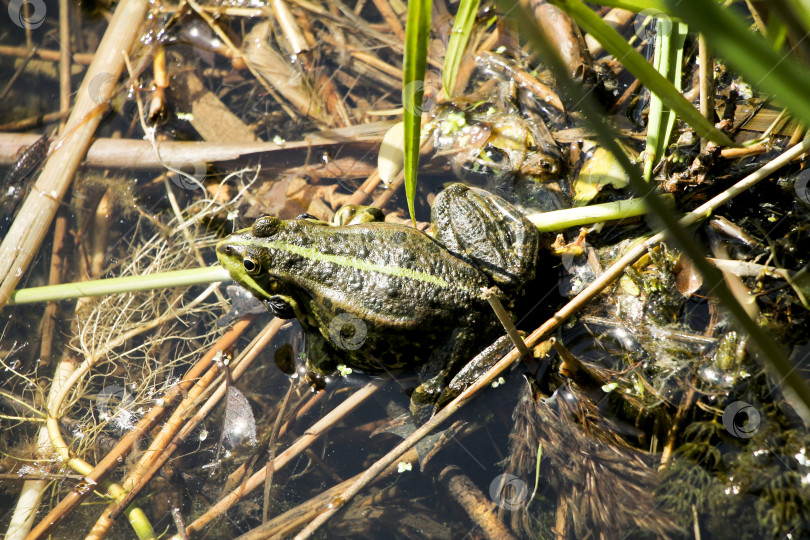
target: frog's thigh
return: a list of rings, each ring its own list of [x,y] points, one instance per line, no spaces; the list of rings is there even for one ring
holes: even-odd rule
[[[518,287],[533,277],[539,245],[539,236],[535,227],[511,204],[502,198],[482,190],[474,190],[461,184],[453,184],[437,195],[432,211],[432,220],[436,239],[451,251],[469,257],[500,286],[509,289]]]

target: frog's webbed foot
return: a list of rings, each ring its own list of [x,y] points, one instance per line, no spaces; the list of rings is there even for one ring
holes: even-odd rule
[[[435,431],[423,437],[415,446],[417,451],[420,469],[424,470],[429,461],[434,456],[468,424],[463,421],[457,420],[448,427],[439,431]],[[418,427],[411,415],[398,405],[391,403],[387,406],[388,416],[393,419],[373,432],[371,437],[381,433],[388,433],[406,439],[415,432]]]
[[[432,210],[432,220],[436,239],[451,251],[471,260],[498,285],[505,289],[516,289],[534,278],[539,244],[539,235],[536,229],[517,208],[502,198],[482,190],[473,189],[461,184],[454,184],[437,195]]]
[[[436,404],[441,394],[443,383],[446,377],[440,373],[433,377],[422,382],[413,392],[410,399],[410,408],[411,416],[415,425],[419,426],[423,424],[433,416],[437,409]]]

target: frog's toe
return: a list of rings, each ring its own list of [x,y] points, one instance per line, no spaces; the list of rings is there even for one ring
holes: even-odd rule
[[[427,391],[422,387],[425,385],[421,385],[414,390],[411,396],[410,405],[411,416],[415,425],[419,426],[423,424],[432,417],[436,410],[435,404],[438,396],[433,393]]]

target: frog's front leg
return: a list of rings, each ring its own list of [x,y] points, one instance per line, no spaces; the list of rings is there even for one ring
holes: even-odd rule
[[[334,373],[338,367],[337,354],[335,350],[325,338],[317,331],[310,331],[304,330],[306,358],[306,374],[307,382],[314,388],[318,390],[323,389],[326,385],[326,378]]]

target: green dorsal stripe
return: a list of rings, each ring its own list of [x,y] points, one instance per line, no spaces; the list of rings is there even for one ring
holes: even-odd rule
[[[263,246],[267,248],[289,252],[311,260],[336,264],[342,266],[354,268],[364,271],[376,272],[389,275],[406,278],[434,285],[443,288],[449,287],[449,283],[441,278],[422,271],[391,265],[384,265],[368,262],[349,256],[325,254],[313,248],[300,246],[278,241],[258,241]],[[244,245],[256,245],[257,240],[253,239],[237,243]]]

